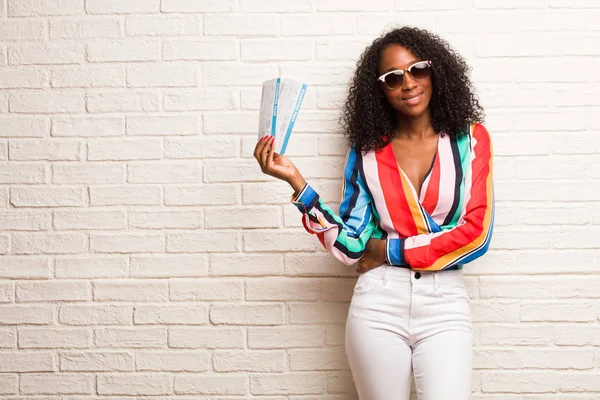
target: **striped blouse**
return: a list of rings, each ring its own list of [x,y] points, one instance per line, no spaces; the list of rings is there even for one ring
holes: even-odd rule
[[[494,200],[492,175],[493,163],[491,138],[482,124],[470,124],[469,133],[453,139],[448,135],[440,134],[436,155],[419,194],[397,163],[391,143],[378,151],[360,152],[351,147],[346,160],[342,198],[338,215],[324,203],[312,187],[308,184],[291,200],[303,214],[302,221],[307,232],[316,235],[325,248],[337,259],[349,265],[357,262],[364,253],[366,244],[371,237],[386,240],[386,262],[390,265],[411,268],[415,270],[438,270],[461,269],[463,265],[483,255],[488,249],[493,230],[494,210]]]

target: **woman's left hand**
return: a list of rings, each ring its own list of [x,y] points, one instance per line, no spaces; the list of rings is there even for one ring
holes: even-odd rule
[[[361,274],[371,269],[381,266],[386,261],[385,252],[385,247],[386,241],[384,240],[371,238],[366,245],[365,253],[358,262],[358,266],[356,271]]]

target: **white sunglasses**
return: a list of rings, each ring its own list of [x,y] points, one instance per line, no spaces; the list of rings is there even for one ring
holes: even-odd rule
[[[420,61],[413,64],[404,70],[400,69],[391,71],[384,74],[379,77],[378,80],[385,84],[391,91],[398,88],[403,85],[405,71],[409,73],[411,77],[417,80],[422,80],[428,78],[431,74],[431,61],[427,60],[428,61]]]

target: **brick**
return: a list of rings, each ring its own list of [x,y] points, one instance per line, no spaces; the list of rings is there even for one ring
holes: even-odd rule
[[[119,112],[134,111],[159,111],[159,99],[157,93],[130,89],[125,92],[88,92],[86,99],[86,108],[89,113]]]
[[[250,391],[252,394],[263,395],[288,394],[320,394],[325,392],[326,388],[325,376],[317,373],[288,373],[284,374],[250,374]]]
[[[49,81],[48,74],[44,70],[32,69],[28,67],[16,67],[14,68],[3,68],[4,72],[0,78],[0,88],[5,89],[14,89],[18,88],[25,89],[41,89],[47,86]]]
[[[471,300],[470,305],[473,322],[517,322],[520,318],[520,306],[518,302],[500,301],[492,301],[488,300],[482,301]]]
[[[528,393],[540,393],[553,392],[558,389],[558,378],[557,373],[552,371],[544,372],[531,371],[515,372],[489,372],[485,371],[482,376],[482,390],[485,392],[491,392]]]
[[[338,323],[342,324],[346,321],[349,305],[344,303],[328,302],[321,303],[293,303],[288,305],[289,315],[289,322],[293,324],[308,324],[331,323]]]
[[[149,234],[140,233],[116,234],[90,234],[90,251],[101,253],[127,253],[150,252],[157,252],[164,251],[165,246],[163,233],[147,233]]]
[[[209,40],[165,40],[163,47],[163,60],[198,60],[202,61],[209,60],[236,60],[239,51],[236,41],[225,39],[221,40],[217,39]]]
[[[356,279],[352,278],[348,279],[344,278],[331,278],[329,279],[323,279],[321,285],[321,299],[324,301],[336,301],[349,302],[351,299],[353,294],[353,290],[356,283]]]
[[[200,2],[193,0],[161,0],[161,11],[166,12],[200,13],[209,13],[233,11],[234,7],[234,0],[207,0]]]
[[[141,351],[136,354],[136,367],[138,371],[158,371],[181,372],[201,372],[208,371],[211,366],[211,358],[208,352],[202,351],[196,351],[190,352],[189,350],[181,351],[182,350],[175,351],[171,350],[169,351]]]
[[[279,326],[274,328],[260,327],[252,327],[248,328],[248,347],[252,349],[285,349],[297,347],[322,347],[325,336],[323,332],[323,327],[319,326]]]
[[[119,211],[75,211],[61,212],[59,211],[54,213],[54,227],[59,230],[72,229],[84,230],[93,229],[105,229],[109,230],[122,229],[126,227],[126,215],[124,211],[117,210]]]
[[[572,392],[596,392],[600,391],[600,386],[598,382],[599,375],[597,371],[561,372],[559,374],[559,386],[561,391]]]
[[[541,278],[503,277],[500,279],[497,277],[482,277],[480,280],[480,297],[493,299],[506,298],[544,299],[546,299],[554,297],[554,291],[557,284],[555,279]]]
[[[321,245],[317,239],[303,230],[287,231],[279,230],[255,230],[251,232],[243,232],[244,251],[248,252],[271,251],[312,251],[320,249]]]
[[[255,372],[283,372],[286,368],[286,353],[283,351],[217,351],[213,353],[213,363],[215,371],[222,372],[244,371]]]
[[[237,145],[238,141],[230,138],[217,139],[195,138],[174,138],[165,140],[165,154],[166,158],[175,159],[184,159],[191,158],[195,159],[212,158],[229,158],[236,157],[238,153]]]
[[[207,276],[208,272],[208,261],[206,255],[161,255],[153,256],[135,255],[131,257],[130,265],[132,277],[143,278],[153,278],[196,277]]]
[[[236,304],[212,304],[210,311],[210,319],[212,323],[218,325],[222,324],[247,325],[278,325],[285,323],[285,318],[283,304],[256,304],[252,305]]]
[[[105,1],[97,0],[86,0],[86,12],[89,14],[118,14],[141,13],[158,13],[160,5],[160,0],[109,0]]]
[[[527,303],[521,304],[520,315],[521,321],[532,322],[592,322],[597,320],[596,309],[596,305],[593,303],[542,302],[544,303]]]
[[[258,181],[272,180],[273,178],[263,173],[262,172],[256,160],[252,161],[243,161],[237,160],[233,161],[229,160],[207,161],[204,164],[204,181],[208,183]]]
[[[50,29],[49,33],[51,39],[89,39],[112,38],[120,38],[121,34],[121,22],[117,19],[111,19],[102,18],[98,19],[50,19]],[[86,3],[90,4],[89,0]]]
[[[11,327],[7,328],[0,328],[0,348],[7,349],[12,349],[17,347],[17,334],[16,327]],[[2,392],[2,381],[0,377],[0,395]]]
[[[94,332],[94,343],[96,347],[117,348],[139,348],[143,349],[152,348],[165,348],[167,341],[167,331],[163,328],[157,328],[138,327],[134,328],[97,328]]]
[[[479,342],[484,345],[503,346],[536,346],[548,345],[554,342],[555,338],[555,329],[553,326],[545,325],[520,323],[522,324],[508,324],[489,326],[482,326],[479,330]]]
[[[180,394],[224,395],[244,395],[247,393],[248,381],[247,377],[239,375],[213,376],[206,376],[190,374],[188,375],[176,375],[174,383],[175,393]]]
[[[339,0],[319,0],[318,5],[318,11],[391,11],[394,6],[393,0],[375,0],[365,3],[358,0],[343,1]],[[455,8],[454,3],[451,8]]]
[[[154,212],[146,212],[142,211],[138,212],[132,211],[129,214],[129,226],[134,228],[149,229],[186,229],[201,228],[203,224],[203,213],[200,211],[176,211]]]
[[[18,393],[18,374],[5,374],[0,377],[0,394],[14,395]]]
[[[62,281],[44,281],[22,282],[17,282],[16,287],[16,302],[39,302],[62,301],[85,301],[91,299],[91,294],[88,282],[68,281],[60,280]]]
[[[257,85],[278,75],[276,64],[264,64],[256,65],[250,64],[244,65],[242,69],[237,65],[232,65],[227,63],[223,63],[218,65],[207,65],[203,67],[203,85],[208,86],[218,85],[223,86]]]
[[[21,140],[17,141],[13,141],[9,143],[9,156],[10,160],[27,161],[77,161],[81,160],[81,155],[82,146],[79,141],[65,140]]]
[[[129,276],[126,257],[118,256],[97,257],[91,256],[86,257],[70,258],[63,258],[57,257],[55,261],[55,277],[60,279],[81,278],[123,278]]]
[[[44,230],[48,230],[49,226],[49,214],[46,212],[24,212],[11,210],[6,212],[0,211],[0,230],[34,231]]]
[[[95,206],[100,205],[159,205],[162,201],[161,188],[148,186],[142,187],[128,185],[126,186],[90,187],[90,204]]]
[[[12,116],[9,118],[0,117],[0,137],[41,137],[48,136],[50,132],[50,122],[47,118],[33,117],[24,117]]]
[[[58,320],[61,324],[78,326],[81,325],[128,325],[132,323],[133,319],[133,307],[128,305],[97,305],[83,304],[81,305],[65,305],[60,307]]]
[[[221,112],[217,113],[205,113],[203,117],[204,125],[204,133],[211,134],[219,133],[220,134],[245,133],[256,132],[258,129],[258,117],[257,113],[244,113],[234,112],[228,113]]]
[[[103,375],[99,375],[97,381],[98,393],[102,395],[148,395],[152,396],[157,395],[166,395],[172,393],[172,383],[173,379],[171,375],[163,374],[137,374]]]
[[[85,67],[65,67],[57,68],[52,71],[52,77],[51,81],[52,87],[61,88],[92,88],[115,87],[123,87],[125,84],[125,70],[120,66],[111,66],[91,67],[86,65]],[[90,102],[89,95],[86,99],[88,105]]]
[[[123,136],[125,132],[125,117],[66,117],[53,119],[52,126],[52,136],[77,136],[86,137],[117,136]]]
[[[164,109],[170,111],[183,111],[206,110],[227,110],[239,108],[239,95],[237,92],[228,90],[192,90],[180,89],[176,91],[166,91],[164,95]]]
[[[19,328],[18,333],[18,344],[19,348],[86,348],[90,347],[91,341],[91,331],[86,328],[47,328]]]
[[[160,59],[160,42],[152,40],[132,39],[117,39],[119,40],[107,41],[90,42],[87,47],[87,59],[91,62],[110,62],[155,61]]]
[[[294,63],[287,64],[281,67],[283,76],[294,76],[294,79],[305,83],[311,86],[316,85],[346,85],[351,79],[353,71],[353,67],[342,64],[335,66],[324,66],[320,64]],[[307,112],[299,113],[297,124],[299,124],[306,113]],[[331,116],[332,122],[334,118],[336,125],[339,120],[339,115]],[[297,132],[301,132],[295,124],[294,129]]]
[[[283,39],[278,38],[270,40],[260,39],[249,39],[241,41],[241,61],[247,61],[307,60],[311,60],[313,57],[314,42],[307,40]]]
[[[345,326],[335,325],[331,325],[326,327],[325,334],[325,344],[332,346],[343,346],[345,343]]]
[[[103,352],[96,351],[92,352],[62,352],[59,354],[60,362],[60,371],[73,372],[112,372],[116,371],[123,372],[130,372],[134,370],[134,357],[131,353],[113,351],[109,352]]]
[[[289,351],[290,359],[290,371],[306,371],[329,370],[349,370],[349,367],[346,355],[343,348],[338,347],[336,348],[310,349],[294,349]]]
[[[85,51],[83,45],[79,43],[70,43],[58,44],[53,43],[49,44],[30,44],[12,45],[8,46],[8,65],[33,65],[56,64],[77,64],[83,62]]]
[[[289,184],[281,181],[271,181],[264,183],[244,183],[242,186],[242,196],[244,204],[258,205],[267,204],[286,204],[291,203],[291,198],[293,191]]]
[[[22,257],[18,257],[3,256],[0,260],[0,279],[47,279],[51,277],[52,273],[49,259],[45,257],[32,257],[28,256]]]
[[[284,300],[309,301],[315,301],[319,299],[321,286],[320,281],[316,280],[300,278],[262,278],[258,279],[250,279],[246,280],[245,285],[246,300],[254,301],[259,300],[267,301]]]
[[[162,141],[158,139],[142,139],[133,138],[129,139],[100,139],[88,141],[88,160],[93,161],[114,161],[137,160],[157,160],[161,158],[163,152],[162,145]]]
[[[192,64],[168,63],[154,63],[150,64],[131,65],[127,67],[127,86],[132,87],[193,87],[198,85],[199,79],[199,70],[197,66]]]
[[[0,309],[0,325],[44,325],[51,324],[53,320],[53,309],[45,306],[2,306]]]
[[[211,208],[210,212],[206,214],[205,220],[206,228],[276,228],[280,226],[281,214],[280,209],[275,207],[239,207],[237,208]]]
[[[84,190],[80,187],[41,187],[12,187],[10,193],[10,204],[15,207],[79,207],[85,204]]]
[[[271,254],[258,254],[254,255],[248,254],[212,254],[210,257],[210,274],[216,276],[258,276],[281,275],[283,271],[283,259],[281,255]]]
[[[66,254],[81,253],[85,250],[86,244],[86,239],[83,235],[76,233],[21,233],[17,234],[13,234],[13,238],[12,249],[14,254]]]
[[[216,349],[243,348],[244,338],[243,329],[239,328],[226,328],[209,327],[205,328],[173,328],[169,329],[169,348],[187,348]]]
[[[127,182],[136,184],[139,183],[198,183],[201,179],[201,175],[202,169],[200,163],[196,161],[180,161],[170,162],[162,161],[160,162],[139,162],[128,164]]]
[[[280,30],[280,24],[278,16],[274,14],[267,15],[261,14],[252,15],[246,13],[237,15],[227,14],[204,14],[204,35],[252,35],[277,35]]]
[[[154,324],[169,325],[175,324],[198,325],[204,325],[208,323],[208,305],[202,304],[197,305],[185,305],[151,306],[139,305],[134,308],[134,323],[137,325]]]
[[[83,394],[92,395],[94,392],[94,385],[95,377],[90,374],[56,374],[23,374],[20,378],[20,393],[25,395],[30,394],[58,394],[62,395],[77,394]]]
[[[9,106],[11,112],[20,113],[73,113],[82,112],[84,108],[84,100],[82,92],[75,90],[56,90],[49,92],[18,92],[11,95]]]
[[[208,278],[209,279],[196,279],[192,280],[186,279],[170,280],[170,301],[227,301],[242,300],[244,295],[243,282],[236,280]]]
[[[238,234],[233,232],[214,232],[208,233],[204,232],[176,233],[167,233],[167,251],[172,253],[213,252],[234,252],[240,250],[240,238]]]
[[[53,16],[68,15],[75,15],[83,13],[83,2],[76,0],[56,0],[23,2],[18,0],[8,0],[8,16],[13,17]]]
[[[310,0],[300,0],[292,3],[290,2],[281,2],[274,0],[266,0],[259,2],[248,0],[241,0],[240,7],[240,11],[244,12],[289,12],[287,13],[296,12],[308,12],[312,11],[312,8]]]
[[[18,372],[22,373],[33,372],[52,372],[55,368],[54,357],[52,353],[48,352],[28,352],[21,351],[17,352],[0,352],[0,372],[4,373],[9,372]]]
[[[123,280],[119,281],[109,280],[104,281],[95,281],[93,285],[94,301],[168,301],[168,281],[138,280]]]
[[[145,116],[143,117],[127,117],[127,135],[133,136],[146,135],[193,135],[200,133],[200,120],[195,116],[165,116],[149,117]]]
[[[165,188],[165,204],[168,205],[229,205],[237,203],[238,193],[236,186],[223,184],[213,184],[204,186],[170,186]]]
[[[293,35],[350,35],[356,32],[356,15],[337,13],[314,13],[312,14],[285,14],[281,15],[281,31],[284,36]]]
[[[198,35],[201,30],[201,20],[193,15],[163,15],[159,16],[137,16],[127,17],[125,24],[125,31],[128,36],[163,36],[186,35]]]
[[[52,182],[58,184],[111,184],[122,183],[125,169],[123,164],[90,164],[76,164],[71,163],[67,164],[52,164]]]

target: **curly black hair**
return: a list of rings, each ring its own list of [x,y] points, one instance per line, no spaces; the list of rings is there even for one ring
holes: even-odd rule
[[[341,116],[341,123],[349,143],[364,151],[380,149],[389,143],[393,132],[397,125],[396,111],[390,106],[380,85],[377,81],[379,64],[382,51],[390,44],[399,44],[411,51],[419,59],[432,61],[432,96],[429,104],[433,128],[437,134],[443,132],[453,137],[464,134],[469,123],[483,122],[484,112],[479,103],[468,75],[469,68],[464,59],[444,40],[426,30],[412,27],[401,27],[393,30],[377,38],[362,54],[357,62],[357,66]]]

